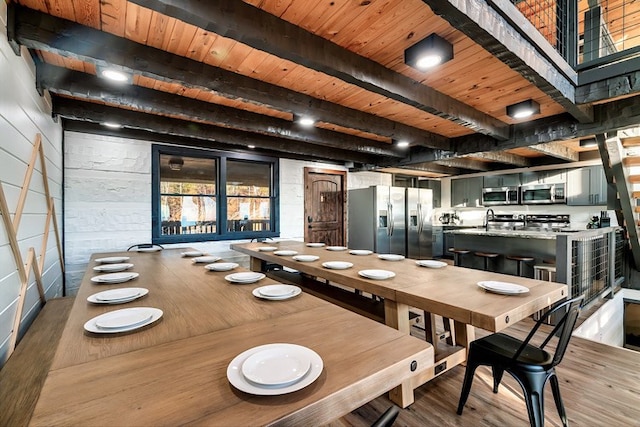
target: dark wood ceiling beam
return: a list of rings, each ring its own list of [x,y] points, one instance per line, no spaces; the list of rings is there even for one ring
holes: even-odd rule
[[[498,151],[494,151],[490,152],[482,152],[474,153],[463,156],[464,157],[471,157],[479,159],[483,159],[492,162],[507,164],[516,166],[521,167],[528,167],[532,166],[532,161],[528,158],[510,153]]]
[[[601,101],[626,96],[636,95],[640,93],[640,71],[633,71],[621,75],[604,79],[579,86],[576,90],[576,103],[588,103]]]
[[[297,141],[381,156],[404,157],[402,150],[385,143],[318,128],[304,128],[296,123],[229,107],[209,103],[147,88],[127,85],[115,85],[95,76],[46,64],[40,64],[37,68],[37,84],[53,93],[89,100],[104,102],[153,114],[168,115],[240,130],[268,135]]]
[[[593,112],[589,106],[576,105],[575,88],[577,81],[574,71],[553,51],[546,51],[548,44],[533,25],[520,14],[508,0],[492,0],[488,1],[472,0],[423,0],[433,11],[469,37],[512,69],[520,74],[565,108],[567,112],[580,122],[587,123],[593,121]],[[505,15],[515,24],[513,26],[506,20]],[[550,60],[549,57],[557,57],[559,60]],[[529,39],[522,37],[524,32]],[[564,74],[569,74],[571,78],[567,78]],[[501,14],[496,10],[502,10]]]
[[[237,99],[295,114],[308,114],[318,120],[399,140],[412,141],[416,144],[436,148],[449,148],[448,138],[381,117],[346,107],[244,76],[125,39],[11,3],[8,7],[14,18],[8,27],[16,41],[29,48],[51,52],[101,66],[116,65],[126,71],[162,81],[213,92],[231,99]]]
[[[287,157],[287,153],[298,155],[309,155],[315,158],[364,163],[377,164],[385,160],[384,157],[329,147],[324,147],[259,134],[255,134],[216,126],[138,112],[124,110],[119,108],[55,96],[53,106],[53,114],[69,120],[80,121],[86,121],[99,124],[108,121],[115,121],[128,128],[152,133],[198,139],[210,141],[220,141],[221,143],[246,149],[249,145],[253,145],[257,148],[281,153],[281,157]]]
[[[394,72],[375,62],[352,52],[306,30],[241,1],[233,0],[220,0],[207,2],[188,0],[133,0],[132,2],[160,13],[180,20],[263,51],[361,87],[369,91],[409,105],[481,133],[505,140],[508,136],[508,126],[498,120],[463,103],[398,73]]]
[[[451,158],[453,159],[440,160],[435,162],[436,164],[449,167],[461,169],[466,169],[476,171],[482,171],[484,172],[492,170],[490,163],[482,161],[469,158]]]
[[[464,173],[465,171],[461,169],[444,165],[440,165],[436,163],[430,162],[426,162],[424,163],[419,163],[411,165],[408,169],[426,172],[435,173],[443,175],[458,175]],[[402,166],[398,166],[396,167],[402,168]]]

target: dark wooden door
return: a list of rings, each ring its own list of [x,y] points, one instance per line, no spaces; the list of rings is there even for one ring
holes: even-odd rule
[[[346,188],[346,171],[305,168],[304,174],[305,188],[304,202],[305,210],[305,231],[304,236],[306,242],[322,242],[328,245],[336,245],[341,246],[345,244]]]

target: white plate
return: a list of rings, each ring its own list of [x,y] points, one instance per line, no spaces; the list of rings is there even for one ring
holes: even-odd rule
[[[257,288],[252,291],[252,293],[255,297],[268,300],[284,300],[292,298],[297,296],[301,294],[302,292],[301,288],[300,288],[296,286],[290,286],[294,289],[292,293],[287,294],[283,296],[277,297],[268,296],[261,294],[260,289],[263,289],[261,288]]]
[[[298,252],[293,250],[279,250],[274,252],[275,255],[284,256],[288,256],[297,255]]]
[[[373,253],[371,250],[350,250],[349,253],[353,255],[358,255],[362,256],[365,255],[369,255]]]
[[[139,311],[149,315],[147,320],[137,324],[120,328],[111,328],[105,329],[97,327],[96,322],[102,321],[106,315],[106,317],[113,316],[114,311],[102,314],[87,321],[84,325],[84,329],[89,332],[105,334],[126,332],[141,328],[155,322],[161,318],[163,314],[162,310],[150,307],[134,307],[129,309],[117,310],[118,311],[130,311],[135,312]]]
[[[133,265],[132,263],[106,263],[108,264],[104,264],[93,267],[94,272],[95,271],[102,272],[117,272],[126,270],[134,266]]]
[[[263,246],[258,248],[259,251],[265,251],[269,252],[270,251],[275,251],[279,249],[277,247],[267,246]]]
[[[205,255],[200,251],[185,251],[187,252],[183,252],[180,254],[184,257],[199,257],[203,255]]]
[[[235,283],[242,283],[247,284],[256,282],[266,277],[264,273],[248,272],[238,272],[240,273],[235,273],[225,276],[225,280]]]
[[[226,263],[216,263],[205,265],[205,269],[212,271],[229,271],[234,269],[238,267],[240,265],[236,263],[224,262]]]
[[[281,297],[290,295],[294,293],[297,287],[296,286],[281,284],[276,284],[272,285],[269,285],[258,288],[259,293],[263,296],[272,297]]]
[[[217,256],[198,256],[192,259],[193,263],[213,263],[220,260],[221,258]]]
[[[111,284],[122,283],[133,279],[138,277],[140,273],[132,272],[122,272],[118,273],[112,273],[100,275],[95,276],[91,278],[91,281],[95,283],[106,283]]]
[[[344,251],[348,249],[347,247],[341,246],[327,246],[326,249],[330,251]]]
[[[433,260],[419,260],[415,262],[417,265],[430,268],[442,268],[448,265],[447,264],[446,262],[445,262]]]
[[[269,387],[282,387],[293,384],[301,380],[311,367],[311,360],[308,352],[301,350],[301,346],[283,344],[278,346],[273,346],[254,353],[245,360],[241,367],[242,373],[246,379],[256,384]]]
[[[395,277],[395,273],[390,271],[385,270],[373,269],[368,270],[362,270],[358,272],[359,275],[370,279],[381,280],[387,279]]]
[[[304,262],[311,262],[315,261],[319,259],[319,256],[311,255],[295,255],[297,256],[293,256],[292,259],[297,261]]]
[[[132,301],[149,293],[148,289],[144,288],[120,288],[101,292],[91,295],[86,300],[95,304],[120,304]]]
[[[117,310],[112,312],[106,313],[98,319],[95,320],[95,325],[101,329],[119,329],[132,327],[146,322],[152,318],[151,312],[138,310],[134,311],[125,309],[123,310]]]
[[[322,263],[322,266],[329,269],[336,269],[338,270],[352,268],[353,264],[349,262],[337,261],[328,261],[330,262],[326,262]]]
[[[259,395],[280,395],[295,392],[311,384],[321,375],[323,368],[323,362],[321,357],[314,351],[308,348],[300,346],[303,350],[308,353],[310,361],[310,368],[306,375],[298,381],[290,385],[279,387],[268,387],[255,384],[245,378],[242,372],[242,367],[245,361],[251,356],[256,353],[271,347],[283,344],[268,344],[249,349],[240,354],[233,359],[228,366],[227,371],[227,378],[232,385],[239,390],[250,394]]]
[[[148,248],[139,248],[135,250],[138,252],[157,252],[162,250],[162,248],[158,247],[152,247]]]
[[[506,282],[494,281],[482,281],[478,282],[478,286],[490,292],[506,295],[513,295],[524,294],[529,292],[529,288],[519,285],[511,283]]]
[[[383,260],[392,261],[400,261],[405,259],[406,258],[402,255],[392,254],[381,254],[377,257]]]
[[[307,248],[308,247],[315,247],[313,248],[324,247],[325,245],[325,243],[316,242],[306,243]]]
[[[95,262],[106,264],[109,263],[122,263],[127,261],[131,258],[130,257],[122,256],[118,256],[114,257],[108,257],[96,259]]]

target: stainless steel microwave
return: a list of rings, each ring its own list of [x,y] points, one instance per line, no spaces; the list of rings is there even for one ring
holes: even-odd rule
[[[496,188],[483,188],[482,193],[482,206],[510,205],[519,204],[519,194],[518,187],[498,187]]]
[[[565,184],[561,183],[554,184],[548,184],[526,185],[521,186],[521,200],[522,204],[562,204],[566,203]]]

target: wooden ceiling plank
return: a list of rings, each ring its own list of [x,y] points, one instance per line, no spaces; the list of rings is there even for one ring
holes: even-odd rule
[[[152,14],[147,41],[147,44],[158,49],[166,49],[165,43],[167,43],[170,38],[171,34],[176,23],[176,20],[154,12]]]
[[[256,133],[262,133],[287,139],[383,156],[402,158],[404,155],[401,150],[393,148],[387,144],[316,128],[311,131],[303,129],[289,121],[273,118],[241,110],[232,109],[225,107],[140,87],[115,87],[107,83],[103,79],[42,64],[38,69],[37,81],[39,86],[48,89],[54,93],[72,96],[76,98],[101,101],[145,111],[150,113],[189,119]]]
[[[192,24],[215,32],[224,37],[229,37],[255,48],[295,62],[364,88],[371,92],[378,93],[454,122],[470,128],[477,132],[503,139],[508,138],[508,129],[503,123],[454,99],[423,85],[417,86],[414,81],[373,61],[355,54],[318,36],[245,3],[231,0],[221,0],[206,3],[202,2],[169,0],[133,0],[133,2]]]
[[[102,30],[120,37],[124,37],[125,33],[127,2],[126,0],[111,0],[107,2],[100,2],[101,18],[101,28]]]
[[[158,80],[177,82],[185,86],[211,90],[232,98],[240,98],[286,111],[311,114],[319,120],[394,138],[411,140],[418,144],[432,147],[447,148],[449,144],[446,138],[423,130],[325,101],[220,69],[97,31],[93,32],[87,27],[65,21],[28,9],[16,6],[16,40],[29,48],[48,50],[99,64],[114,64]],[[174,29],[175,36],[171,42],[180,43],[186,36],[191,42],[193,35],[189,37],[176,25]],[[110,45],[109,53],[101,49],[103,45]],[[75,41],[80,38],[84,41],[81,45]]]
[[[490,152],[481,152],[469,154],[465,156],[488,160],[488,161],[501,163],[508,164],[520,167],[529,167],[533,165],[530,159],[525,157],[513,154],[503,151],[492,151]]]
[[[101,17],[100,0],[74,0],[72,5],[73,7],[75,16],[77,20],[86,24],[86,25],[96,29],[101,29]]]
[[[538,144],[529,146],[530,149],[545,154],[545,155],[572,162],[579,161],[579,153],[560,143],[556,142],[548,142],[550,143]]]
[[[131,39],[138,40],[144,44],[148,43],[147,42],[152,14],[152,10],[129,3],[127,7],[127,11],[125,25],[125,37]]]

